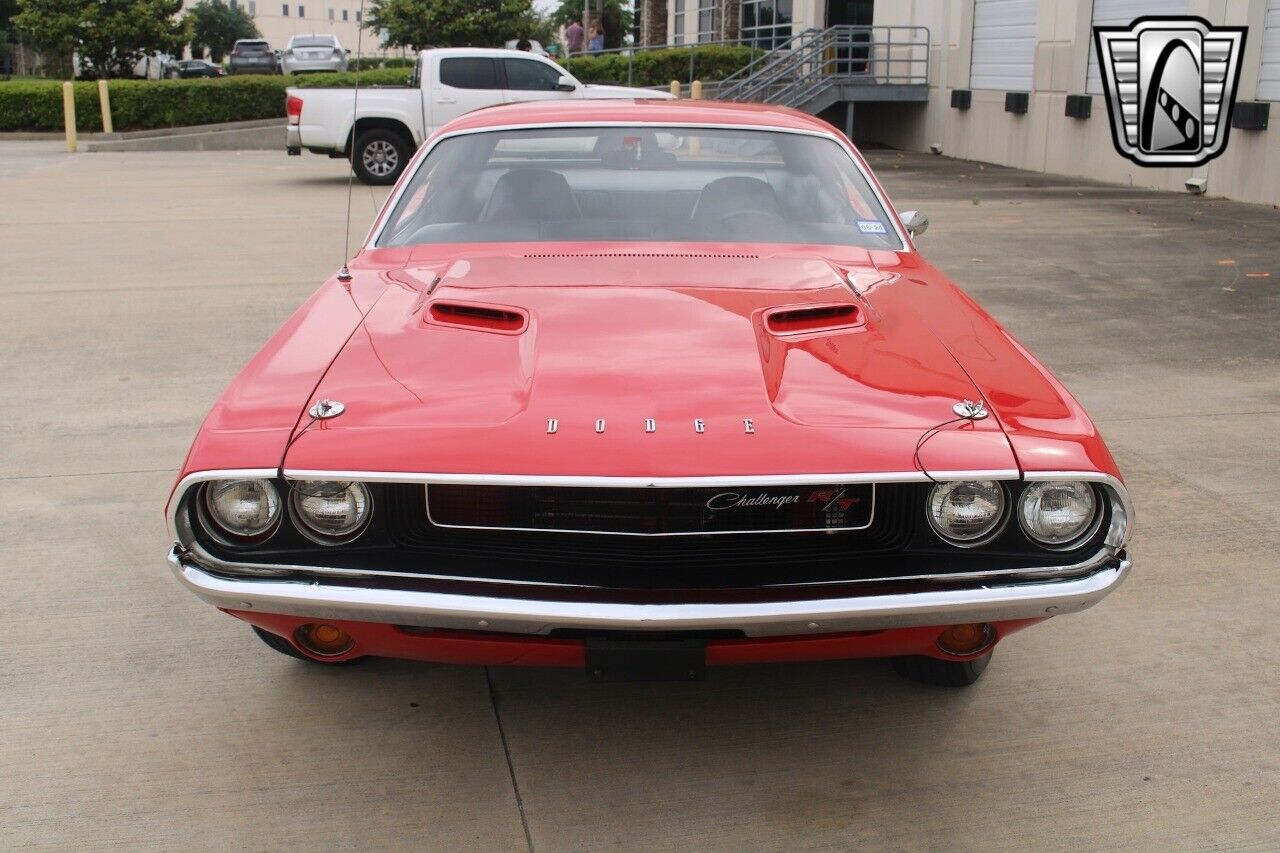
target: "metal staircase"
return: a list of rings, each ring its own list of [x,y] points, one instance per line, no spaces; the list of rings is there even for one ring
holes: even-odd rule
[[[926,27],[838,26],[802,31],[757,58],[718,84],[711,96],[719,100],[762,102],[792,107],[814,114],[843,101],[924,101],[928,98],[929,32]]]

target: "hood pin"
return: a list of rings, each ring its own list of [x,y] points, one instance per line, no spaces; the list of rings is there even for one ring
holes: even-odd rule
[[[321,399],[314,404],[309,410],[310,416],[317,420],[326,420],[338,417],[345,411],[345,405],[340,401],[325,399]]]
[[[965,399],[953,405],[953,410],[958,417],[969,420],[975,421],[984,419],[990,414],[982,401],[974,401]]]

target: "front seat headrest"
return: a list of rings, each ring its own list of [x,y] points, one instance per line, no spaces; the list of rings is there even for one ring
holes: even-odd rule
[[[581,214],[567,179],[560,173],[552,170],[532,168],[516,168],[508,171],[499,178],[480,215],[480,221],[548,221],[580,218]]]
[[[743,176],[730,176],[716,179],[705,186],[696,203],[692,216],[696,219],[718,219],[730,213],[746,211],[763,213],[781,217],[783,212],[776,194],[768,183],[758,178]]]

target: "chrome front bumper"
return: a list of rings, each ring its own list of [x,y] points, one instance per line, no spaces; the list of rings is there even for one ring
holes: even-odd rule
[[[178,579],[199,598],[222,609],[436,628],[540,635],[558,628],[638,631],[742,630],[747,636],[787,636],[1046,617],[1081,611],[1100,601],[1126,578],[1132,563],[1122,555],[1103,560],[1090,573],[1065,580],[1041,580],[934,589],[919,592],[826,599],[753,603],[640,604],[552,601],[331,585],[311,580],[233,577],[211,573],[196,565],[175,545],[167,557]]]

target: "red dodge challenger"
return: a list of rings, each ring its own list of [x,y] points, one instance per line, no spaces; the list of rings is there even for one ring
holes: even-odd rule
[[[857,150],[825,122],[770,106],[639,100],[528,103],[478,110],[449,124],[426,142],[395,188],[359,253],[298,310],[230,385],[200,428],[169,502],[175,576],[197,596],[248,624],[277,652],[331,665],[373,655],[455,663],[579,667],[595,678],[700,678],[711,665],[865,657],[890,657],[903,675],[942,686],[973,683],[1004,636],[1050,617],[1086,609],[1115,589],[1131,568],[1124,549],[1133,511],[1113,459],[1081,406],[1015,339],[914,249],[927,220],[917,212],[897,214]]]

